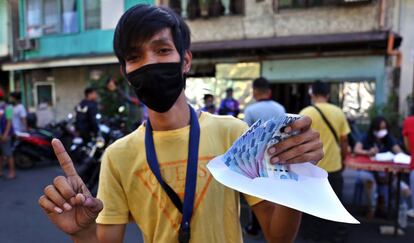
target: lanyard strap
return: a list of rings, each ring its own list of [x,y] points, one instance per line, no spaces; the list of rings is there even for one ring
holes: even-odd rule
[[[182,203],[179,197],[175,192],[162,178],[159,165],[156,154],[152,133],[152,129],[149,117],[147,120],[145,139],[146,157],[150,168],[153,173],[162,187],[178,210],[183,214],[179,232],[179,242],[189,242],[190,236],[190,223],[193,211],[194,202],[196,187],[199,143],[200,133],[200,129],[197,115],[193,108],[189,105],[190,111],[190,132],[188,156],[184,198],[184,203]]]

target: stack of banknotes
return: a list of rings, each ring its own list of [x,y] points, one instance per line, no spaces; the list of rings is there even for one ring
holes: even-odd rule
[[[298,175],[291,171],[288,164],[270,164],[267,149],[271,146],[295,134],[296,133],[285,133],[284,128],[302,117],[300,115],[286,114],[287,115],[272,118],[272,119],[265,121],[259,120],[252,125],[242,136],[238,138],[227,152],[223,156],[224,163],[232,170],[245,176],[252,179],[259,177],[270,177],[272,178],[298,180]]]

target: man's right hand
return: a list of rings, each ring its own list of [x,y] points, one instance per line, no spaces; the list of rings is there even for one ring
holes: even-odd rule
[[[53,139],[52,144],[55,153],[64,172],[65,176],[58,176],[53,180],[53,184],[45,187],[44,194],[39,199],[39,204],[45,212],[50,220],[61,230],[73,236],[82,235],[95,228],[95,220],[100,212],[103,208],[103,204],[100,200],[93,197],[76,171],[72,161],[59,139]]]

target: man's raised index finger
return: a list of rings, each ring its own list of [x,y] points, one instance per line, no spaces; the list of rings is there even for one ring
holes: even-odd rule
[[[63,145],[59,139],[54,138],[52,141],[52,145],[61,167],[63,170],[66,176],[74,176],[78,175],[75,169],[72,161],[70,157],[66,151]]]

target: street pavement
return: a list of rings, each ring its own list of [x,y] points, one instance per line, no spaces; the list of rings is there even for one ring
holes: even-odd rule
[[[53,178],[63,173],[58,166],[44,166],[25,171],[18,171],[18,178],[10,181],[0,177],[0,243],[42,243],[47,242],[60,243],[71,242],[69,237],[64,234],[51,224],[38,205],[37,201],[42,192],[44,187],[52,182]],[[381,236],[378,232],[378,226],[389,222],[377,221],[367,221],[362,219],[362,225],[349,226],[349,233],[346,242],[356,242],[360,243],[369,242],[381,243],[394,242],[413,242],[414,236],[414,222],[411,220],[404,236],[395,237],[391,236]],[[128,225],[124,242],[133,242],[137,243],[142,242],[142,237],[139,230],[135,224]],[[247,221],[247,206],[242,204],[242,216],[241,218],[243,226]],[[253,239],[245,237],[245,243],[261,243],[265,242],[263,238]],[[302,239],[300,235],[295,242],[300,243],[311,242]]]

